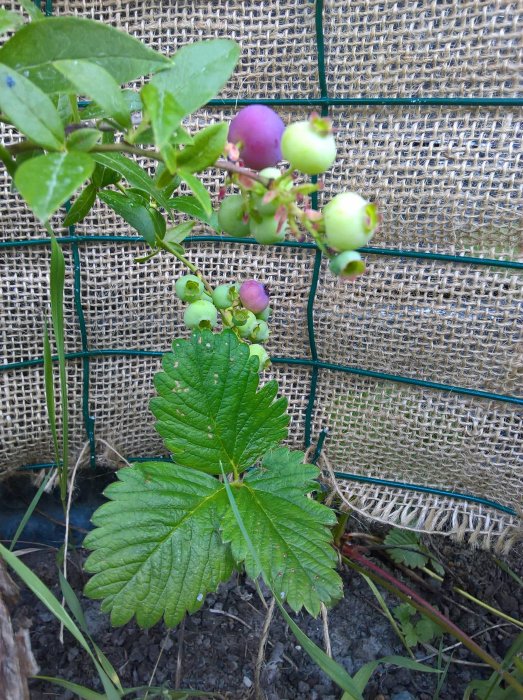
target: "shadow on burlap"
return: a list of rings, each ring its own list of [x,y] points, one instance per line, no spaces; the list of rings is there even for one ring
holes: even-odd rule
[[[385,221],[373,243],[376,247],[513,260],[521,253],[522,137],[521,112],[517,107],[356,105],[329,109],[337,131],[339,158],[325,180],[322,202],[343,189],[358,190],[379,203]],[[314,332],[320,361],[510,396],[521,394],[521,273],[513,269],[408,257],[368,255],[368,273],[354,283],[339,282],[322,267],[314,305]],[[330,430],[319,463],[334,471],[437,488],[490,500],[520,513],[523,495],[521,406],[502,401],[320,368],[311,423],[313,442],[324,427]],[[520,85],[523,27],[520,4],[467,0],[459,3],[326,1],[324,9],[325,71],[330,97],[518,97]],[[266,3],[231,1],[56,0],[53,12],[94,18],[119,26],[167,54],[193,40],[228,36],[241,42],[241,64],[221,96],[236,98],[317,98],[319,94],[314,2],[287,0]],[[174,280],[182,271],[176,262],[160,256],[142,267],[132,261],[146,250],[141,243],[85,242],[79,244],[81,297],[88,350],[168,350],[172,337],[184,333],[181,307],[173,295]],[[275,311],[268,349],[273,356],[311,360],[306,312],[314,259],[313,250],[201,242],[188,245],[188,255],[216,282],[256,275],[270,285]],[[521,534],[521,519],[484,504],[453,497],[340,479],[336,485],[348,505],[373,518],[423,531],[447,533],[476,545],[506,550]],[[128,457],[165,454],[147,406],[160,358],[123,354],[90,357],[88,411],[94,419],[98,463],[119,464],[103,440]],[[42,357],[42,324],[48,308],[49,246],[0,248],[2,297],[0,335],[4,364]],[[52,461],[52,445],[46,417],[42,366],[1,371],[1,413],[0,470],[5,474],[23,465]],[[266,374],[277,378],[289,401],[292,420],[288,444],[303,448],[312,367],[281,362]],[[19,241],[47,236],[11,189],[4,172],[1,238]],[[71,414],[71,460],[76,460],[86,440],[82,396],[86,367],[80,358],[68,361]],[[101,204],[75,231],[79,236],[132,234],[127,225]],[[66,291],[67,352],[84,350],[73,295],[73,267],[70,246],[63,245],[69,274]],[[210,108],[191,117],[189,128],[232,117],[233,108]],[[307,116],[313,106],[278,109],[286,122]],[[224,177],[211,170],[204,179],[215,195]]]

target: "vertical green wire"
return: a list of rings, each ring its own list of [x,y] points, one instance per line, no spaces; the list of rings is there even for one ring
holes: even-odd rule
[[[316,248],[313,272],[307,306],[307,318],[308,334],[311,357],[314,361],[318,360],[314,326],[314,307],[315,297],[318,285],[322,259],[322,252]],[[321,98],[327,98],[328,94],[325,70],[324,38],[323,31],[323,0],[316,0],[315,9],[315,20],[317,53],[318,71]],[[316,365],[312,367],[309,395],[305,416],[305,429],[304,440],[306,449],[311,445],[312,418],[316,397],[319,369]],[[317,193],[313,193],[311,199],[313,208],[318,209],[318,198]],[[322,104],[321,111],[323,117],[329,113],[327,104]],[[314,177],[313,182],[318,178]]]

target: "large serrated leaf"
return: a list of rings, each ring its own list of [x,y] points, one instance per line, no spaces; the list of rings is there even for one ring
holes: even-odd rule
[[[232,512],[226,516],[223,526],[223,539],[231,544],[234,557],[239,561],[245,560],[246,571],[254,579],[263,572],[272,578],[267,582],[295,612],[304,607],[313,615],[319,614],[321,602],[330,605],[342,596],[342,582],[334,568],[338,557],[331,545],[332,535],[328,526],[336,523],[335,515],[329,508],[307,497],[308,493],[318,488],[316,480],[320,470],[313,465],[302,463],[303,453],[290,451],[286,448],[280,448],[266,455],[261,466],[248,473],[242,484],[232,485],[236,504],[257,556],[253,557]]]
[[[75,86],[53,66],[54,61],[82,59],[95,63],[109,72],[118,84],[125,83],[170,65],[169,59],[149,48],[133,37],[103,23],[76,17],[49,17],[45,21],[27,24],[8,40],[0,50],[0,61],[22,73],[48,94],[63,92],[76,92]]]
[[[220,334],[205,331],[193,334],[189,340],[175,339],[172,352],[164,355],[162,366],[164,371],[155,375],[155,386],[160,398],[152,399],[150,407],[157,420],[156,427],[177,463],[212,474],[221,474],[221,463],[226,472],[241,471],[251,466],[266,452],[286,437],[289,418],[285,412],[287,403],[283,398],[275,400],[278,388],[276,381],[269,381],[260,390],[256,359],[250,358],[248,345],[239,341],[233,332],[227,330]]]
[[[95,574],[86,585],[85,593],[92,598],[103,599],[102,610],[111,612],[111,622],[115,625],[125,624],[135,615],[139,626],[149,627],[157,622],[163,615],[167,626],[175,626],[187,612],[193,612],[200,608],[207,593],[216,589],[219,583],[230,578],[234,565],[229,546],[223,543],[219,531],[221,521],[228,506],[227,496],[222,484],[214,477],[165,462],[148,462],[118,471],[119,481],[109,486],[105,493],[111,500],[100,507],[93,516],[93,522],[97,527],[85,539],[85,547],[95,550],[86,561],[86,570]]]
[[[15,185],[35,214],[41,221],[46,222],[55,211],[70,198],[92,173],[95,163],[87,153],[77,152],[52,153],[36,157],[24,162],[18,168],[15,175]]]

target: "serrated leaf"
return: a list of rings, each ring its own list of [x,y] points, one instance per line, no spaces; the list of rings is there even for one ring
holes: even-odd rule
[[[88,152],[102,139],[102,133],[97,129],[88,127],[75,130],[68,136],[66,144],[67,149]]]
[[[53,150],[61,149],[65,140],[64,128],[58,112],[49,97],[32,82],[21,74],[7,66],[0,63],[0,109],[22,134],[42,147]]]
[[[169,200],[171,208],[189,215],[190,216],[206,223],[215,230],[220,229],[216,212],[213,211],[210,216],[207,213],[203,208],[198,199],[191,195],[182,195],[177,197],[172,198]]]
[[[63,226],[71,226],[82,221],[89,212],[94,204],[96,199],[96,195],[97,191],[95,185],[90,184],[81,192],[69,210],[63,222]]]
[[[211,217],[212,213],[212,205],[209,193],[200,180],[189,172],[181,168],[178,173],[181,178],[189,187],[198,201],[207,217]]]
[[[150,245],[154,245],[158,229],[158,224],[155,217],[149,207],[144,206],[139,199],[130,195],[125,195],[119,192],[107,191],[102,191],[98,193],[99,198],[112,209],[143,236],[144,240]]]
[[[222,154],[227,139],[228,127],[226,123],[217,123],[209,126],[198,132],[194,137],[192,145],[188,146],[178,154],[177,165],[185,170],[192,172],[199,172],[214,164]]]
[[[53,66],[74,85],[78,94],[86,95],[95,101],[103,110],[106,115],[112,118],[119,124],[128,128],[131,124],[130,112],[119,85],[108,71],[95,63],[85,60],[74,59],[54,61]]]
[[[126,157],[119,153],[93,153],[92,156],[97,163],[119,173],[124,177],[131,186],[145,192],[158,202],[164,209],[169,209],[169,200],[156,186],[153,180],[147,174],[136,162]]]
[[[253,557],[232,512],[226,516],[223,525],[223,539],[231,544],[233,555],[237,561],[245,561],[246,572],[254,579],[264,571],[271,578],[267,583],[273,587],[277,595],[295,611],[305,607],[314,617],[319,613],[321,601],[329,606],[342,596],[342,582],[335,570],[337,556],[331,544],[333,537],[328,526],[336,523],[335,515],[331,509],[306,496],[318,487],[316,479],[320,470],[313,465],[302,463],[304,453],[292,452],[285,447],[266,454],[261,467],[248,472],[242,485],[231,484],[238,509],[257,556]]]
[[[154,134],[157,147],[161,150],[169,143],[170,137],[180,124],[184,115],[183,109],[178,103],[173,93],[158,87],[153,84],[149,83],[142,88],[141,93],[142,100],[149,116]]]
[[[389,547],[388,552],[392,559],[398,563],[402,563],[410,568],[420,568],[425,567],[429,560],[427,556],[422,552],[420,543],[416,533],[408,530],[402,530],[398,528],[392,528],[387,534],[383,543]]]
[[[23,163],[18,168],[14,178],[16,187],[36,215],[42,222],[46,222],[53,213],[59,209],[90,176],[94,168],[94,162],[89,154],[78,152],[51,153],[33,158]]]
[[[151,49],[133,37],[106,24],[88,19],[62,16],[64,17],[49,17],[45,21],[27,24],[8,40],[0,50],[0,61],[25,75],[48,94],[63,92],[75,93],[77,88],[56,69],[54,62],[60,60],[86,60],[96,64],[103,68],[120,84],[128,82],[169,65],[169,59]]]
[[[442,633],[442,629],[431,620],[425,616],[422,615],[421,619],[417,621],[414,627],[416,636],[417,636],[419,642],[429,642],[436,637],[440,636]]]
[[[10,11],[4,8],[0,8],[0,34],[6,33],[8,31],[15,29],[23,23],[23,17],[19,14],[15,12]]]
[[[239,341],[232,331],[227,330],[217,335],[209,331],[193,333],[190,339],[176,339],[173,343],[173,352],[165,354],[162,362],[163,372],[156,374],[154,381],[159,397],[151,400],[150,407],[157,420],[156,428],[177,463],[212,474],[221,474],[221,463],[226,472],[241,471],[251,466],[266,452],[287,436],[288,417],[286,413],[287,401],[283,398],[276,399],[278,387],[275,381],[268,382],[260,390],[256,359],[250,358],[248,345]]]
[[[165,462],[150,462],[119,470],[118,481],[107,488],[104,494],[111,500],[100,507],[92,518],[97,528],[87,535],[84,546],[95,551],[87,558],[85,570],[95,574],[86,585],[85,592],[90,597],[103,600],[102,609],[111,612],[112,625],[124,625],[135,615],[139,626],[150,627],[163,616],[168,627],[175,626],[186,615],[200,608],[207,593],[216,590],[219,583],[230,578],[234,565],[229,546],[223,543],[219,531],[219,524],[228,505],[227,496],[222,484],[214,477]]]

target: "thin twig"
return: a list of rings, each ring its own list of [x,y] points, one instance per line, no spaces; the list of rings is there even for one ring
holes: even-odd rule
[[[166,635],[160,646],[160,650],[153,669],[147,687],[150,688],[152,684],[155,675],[161,658],[164,650],[164,646],[170,635],[170,629]],[[147,700],[149,690],[145,692],[144,700]]]
[[[323,632],[325,651],[328,656],[332,658],[332,652],[330,638],[328,623],[328,614],[327,609],[324,603],[321,603],[321,612],[323,623]]]
[[[258,700],[263,698],[260,684],[261,676],[261,671],[264,663],[265,653],[265,649],[274,613],[275,605],[275,599],[273,596],[265,620],[261,635],[255,667],[255,683],[254,681],[255,696]]]
[[[500,624],[493,625],[470,635],[471,639],[482,635],[492,630],[507,627],[512,627],[511,623],[498,623]],[[452,650],[459,647],[463,646],[462,642],[458,642],[446,647],[441,650],[444,653]],[[431,654],[421,658],[416,660],[421,663],[431,659],[439,655],[439,651],[435,651],[435,652]],[[425,645],[429,647],[432,645]]]
[[[178,633],[178,643],[177,656],[176,667],[175,682],[174,689],[179,690],[181,684],[182,672],[183,649],[185,630],[185,622],[186,618],[184,617],[181,622],[179,626]]]
[[[120,460],[126,464],[126,466],[130,467],[132,466],[114,447],[104,439],[97,436],[97,440],[102,443],[114,453]]]

